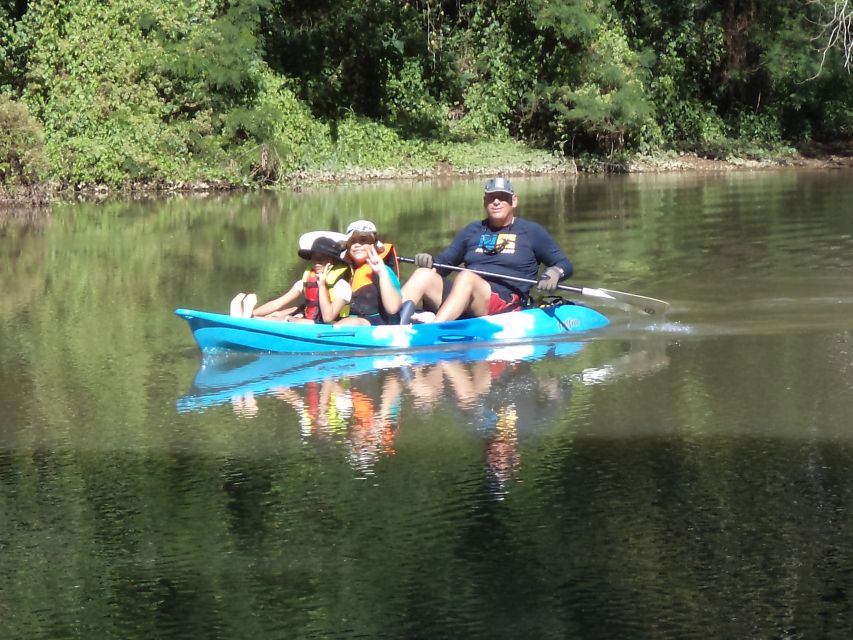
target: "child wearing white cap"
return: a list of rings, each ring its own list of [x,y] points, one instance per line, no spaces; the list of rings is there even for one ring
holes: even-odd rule
[[[240,293],[231,300],[230,315],[238,317],[256,317],[274,320],[295,322],[330,323],[347,314],[352,291],[349,281],[350,269],[344,262],[342,256],[343,247],[341,242],[347,236],[333,232],[312,232],[301,235],[298,255],[312,264],[286,293],[255,308],[257,297],[254,293]]]
[[[378,241],[376,225],[369,220],[356,220],[347,227],[347,234],[345,260],[350,264],[353,270],[351,282],[352,292],[349,316],[340,320],[337,324],[381,325],[398,323],[398,313],[402,300],[395,252],[391,244]]]

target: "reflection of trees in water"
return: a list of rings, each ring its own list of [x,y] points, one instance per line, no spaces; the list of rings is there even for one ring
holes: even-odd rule
[[[0,314],[5,315],[28,307],[43,291],[48,263],[45,257],[46,245],[44,229],[50,224],[49,211],[42,209],[5,209],[0,206],[0,235],[3,239],[4,267],[0,280],[0,288],[3,292],[0,302]]]

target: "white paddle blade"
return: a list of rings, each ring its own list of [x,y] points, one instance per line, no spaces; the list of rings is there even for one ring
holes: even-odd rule
[[[670,306],[667,302],[657,299],[644,296],[605,289],[598,289],[603,293],[608,294],[610,298],[629,305],[638,309],[648,315],[664,315]]]
[[[592,288],[582,288],[581,293],[582,295],[594,297],[598,297],[612,300],[616,298],[604,290],[600,289]]]

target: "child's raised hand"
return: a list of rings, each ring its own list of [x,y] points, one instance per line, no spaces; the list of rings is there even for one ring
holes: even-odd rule
[[[334,266],[330,263],[328,263],[323,266],[318,275],[318,282],[319,286],[326,286],[327,282],[327,278],[332,270]]]
[[[377,252],[374,245],[368,245],[367,254],[367,261],[371,268],[375,272],[380,272],[384,266],[384,264],[381,258]]]

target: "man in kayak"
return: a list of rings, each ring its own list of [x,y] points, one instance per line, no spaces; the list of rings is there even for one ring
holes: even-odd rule
[[[537,280],[539,265],[544,264],[546,268],[536,286],[542,292],[553,292],[559,282],[572,274],[572,264],[547,231],[539,224],[516,216],[519,199],[510,181],[502,177],[496,177],[486,182],[483,201],[487,217],[464,227],[446,248],[433,258],[431,254],[419,253],[414,256],[415,270],[402,289],[401,324],[407,324],[417,306],[436,314],[432,321],[441,322],[463,317],[476,317],[519,310],[525,305],[531,285],[501,279],[500,275]],[[463,263],[467,268],[497,274],[488,279],[469,271],[460,272],[450,285],[445,279],[449,271],[433,264],[458,266]],[[430,321],[422,316],[421,321]]]

